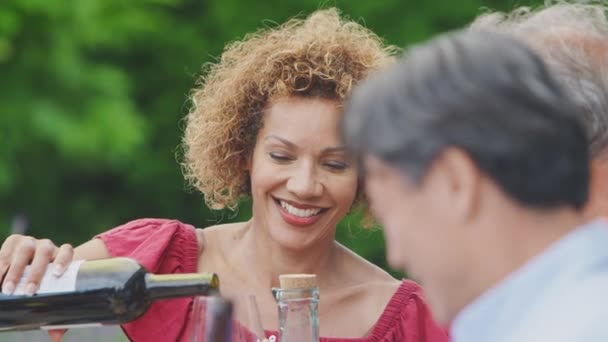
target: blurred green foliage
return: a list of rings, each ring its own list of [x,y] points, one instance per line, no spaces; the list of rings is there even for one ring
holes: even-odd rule
[[[247,219],[251,212],[246,204],[236,213],[213,213],[204,207],[201,194],[187,190],[176,159],[183,125],[181,121],[187,110],[187,97],[203,64],[220,55],[224,45],[262,26],[275,25],[294,15],[305,15],[320,7],[337,6],[347,15],[360,21],[391,43],[403,46],[425,39],[436,33],[461,27],[472,20],[484,7],[505,10],[531,2],[463,0],[455,1],[374,0],[337,0],[320,3],[315,0],[272,0],[260,1],[226,0],[1,0],[0,5],[0,240],[7,236],[16,217],[26,218],[30,234],[77,245],[94,235],[128,220],[140,217],[164,217],[175,218],[203,227],[214,223]],[[363,231],[357,228],[357,218],[351,218],[342,223],[338,233],[339,240],[373,262],[386,268],[381,231]]]

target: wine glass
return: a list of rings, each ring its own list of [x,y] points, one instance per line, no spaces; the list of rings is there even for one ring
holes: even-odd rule
[[[262,322],[256,298],[253,294],[240,296],[237,306],[238,311],[240,303],[240,308],[244,308],[244,311],[241,315],[241,321],[240,338],[239,342],[261,342],[266,341],[265,333]]]
[[[214,334],[221,330],[226,336],[230,336],[233,342],[260,342],[267,341],[265,335],[255,295],[249,294],[238,296],[230,301],[224,298],[214,297],[195,297],[190,315],[191,324],[189,328],[189,342],[205,342],[209,339],[209,335]],[[227,301],[230,303],[230,311],[228,314],[225,307]],[[234,311],[232,311],[232,303],[234,303]]]
[[[189,333],[189,342],[228,341],[232,341],[233,327],[233,322],[232,318],[233,312],[233,305],[231,301],[221,297],[196,297],[193,302],[191,314],[190,312],[191,325]]]

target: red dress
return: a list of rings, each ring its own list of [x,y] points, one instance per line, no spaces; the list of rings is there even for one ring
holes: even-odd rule
[[[194,227],[175,220],[159,219],[138,219],[96,236],[103,241],[112,256],[123,256],[135,259],[151,272],[160,274],[179,273],[193,273],[197,271],[198,243]],[[361,338],[321,338],[321,342],[387,342],[391,341],[418,342],[440,342],[449,341],[446,332],[435,324],[422,298],[420,287],[412,281],[404,280],[401,285],[390,300],[381,316],[368,336]],[[192,298],[185,298],[155,302],[145,314],[135,321],[122,326],[124,333],[133,341],[187,341],[190,322],[188,314],[192,305]],[[277,336],[277,332],[267,331],[267,337]]]

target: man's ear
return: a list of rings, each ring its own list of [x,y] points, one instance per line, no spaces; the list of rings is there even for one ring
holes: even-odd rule
[[[452,147],[443,151],[438,157],[433,164],[432,171],[436,176],[440,176],[443,182],[442,191],[448,200],[446,209],[452,212],[456,219],[466,220],[476,215],[481,198],[481,179],[482,175],[478,168],[469,155],[461,149]]]
[[[585,216],[589,219],[600,217],[608,218],[608,160],[603,160],[599,159],[597,160],[592,160],[590,164],[590,171],[589,194],[588,201],[585,210]]]

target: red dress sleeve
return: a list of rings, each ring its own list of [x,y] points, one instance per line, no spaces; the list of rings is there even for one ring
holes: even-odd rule
[[[445,342],[449,341],[448,335],[446,329],[441,328],[433,319],[428,308],[423,299],[421,288],[414,282],[405,279],[389,303],[369,337],[369,341],[387,342],[391,341],[416,342]]]
[[[102,240],[110,253],[114,257],[126,257],[133,258],[145,267],[150,272],[160,274],[183,273],[192,273],[197,271],[198,243],[194,227],[175,220],[157,219],[140,219],[132,221],[96,236]],[[159,340],[174,341],[185,340],[187,334],[184,330],[187,325],[188,315],[192,301],[191,297],[178,299],[164,300],[153,303],[146,313],[135,321],[122,325],[123,330],[131,341],[152,341]]]

